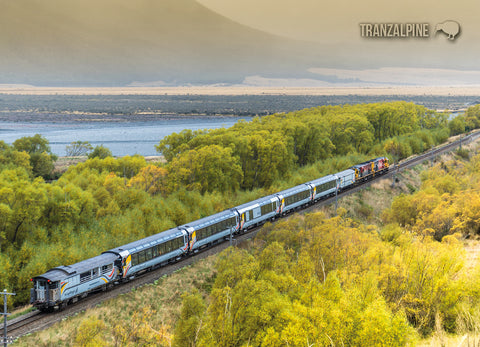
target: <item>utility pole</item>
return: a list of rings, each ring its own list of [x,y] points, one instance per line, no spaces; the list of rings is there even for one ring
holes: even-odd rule
[[[4,330],[3,343],[4,347],[7,347],[8,343],[7,330],[7,315],[9,315],[9,313],[7,313],[7,295],[17,295],[14,293],[9,293],[8,294],[7,289],[4,289],[3,295],[4,305],[4,312],[2,313],[4,316]]]
[[[395,160],[396,159],[392,158],[393,163],[392,168],[392,182],[391,187],[394,188],[395,188],[395,168],[396,170]]]
[[[335,200],[335,216],[337,215],[338,199],[338,195],[339,183],[340,181],[337,177],[336,183]]]

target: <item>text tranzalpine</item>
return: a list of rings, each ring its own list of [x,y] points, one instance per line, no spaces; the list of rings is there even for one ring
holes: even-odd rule
[[[372,38],[408,38],[412,37],[423,38],[429,38],[429,23],[361,23],[360,25],[361,33],[361,37]]]

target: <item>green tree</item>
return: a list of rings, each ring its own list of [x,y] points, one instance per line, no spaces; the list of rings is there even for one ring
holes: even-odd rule
[[[199,340],[199,335],[203,325],[203,319],[206,308],[204,300],[198,290],[195,290],[191,293],[184,293],[182,296],[182,305],[179,319],[175,331],[173,342],[173,346],[184,347],[192,347],[196,346]]]
[[[0,229],[5,235],[8,241],[13,244],[21,245],[23,241],[31,230],[35,228],[43,213],[47,199],[45,185],[42,179],[38,178],[31,182],[25,172],[19,169],[14,170],[5,170],[0,173],[0,219],[3,223]]]
[[[11,146],[5,143],[4,141],[0,141],[0,171],[4,169],[12,169],[16,167],[20,167],[24,168],[27,172],[31,172],[32,168],[30,162],[30,158],[29,154],[24,151],[19,151],[15,149]]]
[[[197,189],[203,193],[208,191],[210,192],[215,190],[221,192],[234,191],[239,188],[242,177],[241,169],[237,157],[233,156],[231,148],[223,148],[217,145],[210,145],[194,150],[190,150],[174,158],[167,167],[169,174],[169,184],[173,192],[184,186],[188,189]]]
[[[39,176],[46,177],[51,174],[54,168],[54,163],[58,157],[51,152],[48,140],[42,136],[37,134],[32,137],[23,137],[14,141],[13,146],[16,150],[20,151],[24,151],[30,155],[30,162],[32,167],[32,171],[35,176]]]
[[[450,135],[452,136],[464,133],[465,131],[465,122],[463,118],[464,117],[457,117],[453,119],[448,123],[448,126],[450,130]]]
[[[108,157],[112,157],[112,153],[111,150],[106,147],[102,145],[96,145],[92,152],[88,154],[88,157],[89,159],[96,158],[104,159]]]

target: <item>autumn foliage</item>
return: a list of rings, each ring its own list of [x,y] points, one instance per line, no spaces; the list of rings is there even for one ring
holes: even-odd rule
[[[446,116],[410,103],[397,102],[384,104],[327,106],[257,118],[250,122],[240,122],[231,128],[206,131],[186,131],[166,137],[157,145],[167,162],[151,164],[139,155],[116,158],[109,156],[93,156],[85,162],[73,166],[57,180],[50,182],[53,157],[47,144],[41,136],[19,141],[12,146],[0,142],[0,271],[0,286],[17,293],[9,304],[16,305],[28,302],[31,277],[63,264],[70,264],[97,255],[106,250],[159,232],[303,182],[343,169],[370,157],[387,154],[396,160],[414,152],[425,150],[447,138],[450,130]],[[401,212],[402,220],[386,212],[385,220],[403,227],[410,226],[439,238],[455,230],[461,232],[475,232],[477,217],[474,207],[453,204],[466,215],[461,224],[458,212],[442,214],[443,209],[452,208],[451,199],[435,195],[428,198],[438,202],[431,211],[442,218],[422,216],[419,206],[408,201],[401,202],[407,207]],[[432,185],[436,191],[455,195],[463,181],[446,179]],[[468,128],[480,117],[480,113],[474,110],[460,120]],[[262,289],[276,288],[277,284],[269,282],[274,270],[260,274],[267,276],[262,284]],[[325,261],[325,278],[321,278],[318,285],[324,285],[333,265]],[[285,286],[295,283],[299,274],[285,279]],[[278,300],[302,301],[300,297],[292,298],[279,296]],[[266,309],[266,316],[274,314]]]

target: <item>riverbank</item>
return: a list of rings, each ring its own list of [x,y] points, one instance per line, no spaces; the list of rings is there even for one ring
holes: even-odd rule
[[[54,164],[55,167],[54,170],[55,173],[64,173],[71,166],[77,165],[79,163],[84,162],[89,158],[86,156],[77,156],[71,157],[64,156],[66,157],[59,157]],[[165,159],[161,154],[157,156],[143,156],[148,163],[153,164],[161,162],[166,162]]]

